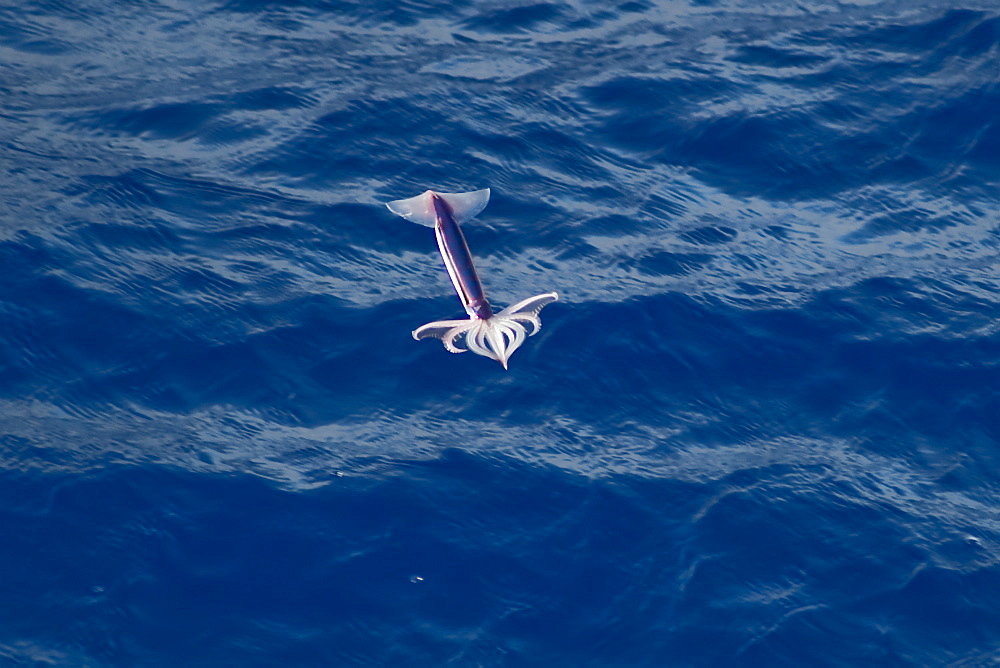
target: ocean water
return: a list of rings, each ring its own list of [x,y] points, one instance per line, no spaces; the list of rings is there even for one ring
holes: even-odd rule
[[[29,0],[0,7],[0,666],[999,666],[1000,653],[1000,13],[995,2],[591,1]],[[431,189],[457,192],[490,186],[493,201],[465,230],[488,294],[498,307],[553,289],[562,297],[542,312],[543,329],[512,356],[511,368],[409,337],[419,324],[462,315],[428,230],[393,216],[382,203]]]

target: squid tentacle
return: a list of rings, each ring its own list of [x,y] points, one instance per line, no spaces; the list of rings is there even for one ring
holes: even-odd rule
[[[477,354],[493,359],[497,359],[496,354],[489,347],[486,340],[487,327],[477,326],[474,330],[470,332],[471,336],[467,339],[467,343],[471,351]]]
[[[454,329],[468,326],[469,320],[444,320],[431,322],[421,326],[412,332],[413,339],[419,340],[426,338],[442,338],[450,333]]]
[[[519,302],[504,309],[497,315],[508,316],[515,316],[525,315],[536,316],[544,306],[558,299],[558,294],[554,292],[550,292],[530,297]]]
[[[525,341],[527,337],[536,334],[541,328],[539,313],[544,306],[559,298],[554,292],[531,297],[506,308],[491,317],[483,319],[472,317],[468,320],[447,320],[431,322],[414,330],[413,335],[414,339],[439,338],[448,352],[459,353],[469,351],[500,362],[506,367],[507,360]]]
[[[442,341],[446,349],[447,350],[452,353],[463,353],[468,351],[468,348],[461,348],[456,345],[456,340],[463,335],[467,335],[468,327],[462,326],[453,328],[442,337]]]
[[[516,315],[498,315],[497,318],[501,318],[505,320],[516,322],[523,327],[522,322],[530,324],[533,328],[527,335],[533,335],[541,329],[541,320],[536,316],[528,314],[518,314]]]

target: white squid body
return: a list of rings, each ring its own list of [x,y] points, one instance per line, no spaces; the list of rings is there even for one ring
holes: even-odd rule
[[[413,337],[418,340],[426,338],[440,338],[448,351],[453,353],[472,352],[499,361],[506,370],[508,361],[514,351],[525,341],[526,337],[536,334],[541,328],[539,313],[544,306],[558,299],[557,293],[551,292],[529,298],[508,307],[486,319],[471,317],[467,320],[447,320],[428,323],[413,331]]]

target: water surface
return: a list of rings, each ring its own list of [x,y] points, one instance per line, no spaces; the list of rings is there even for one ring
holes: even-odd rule
[[[0,659],[11,665],[152,666],[308,665],[987,666],[1000,654],[1000,418],[1000,219],[1000,13],[992,2],[531,2],[155,1],[34,2],[0,10],[0,310],[0,621]],[[553,289],[562,295],[505,371],[496,363],[409,338],[415,326],[461,314],[428,230],[393,217],[381,203],[433,188],[453,192],[490,186],[494,199],[465,232],[495,306]]]

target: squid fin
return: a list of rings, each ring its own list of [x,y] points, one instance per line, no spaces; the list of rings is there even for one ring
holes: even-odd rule
[[[490,188],[462,193],[444,193],[428,190],[421,194],[411,198],[392,201],[386,204],[390,211],[410,221],[429,227],[434,227],[436,222],[436,216],[431,195],[435,194],[445,201],[449,206],[456,222],[461,223],[474,217],[484,209],[490,199]]]

